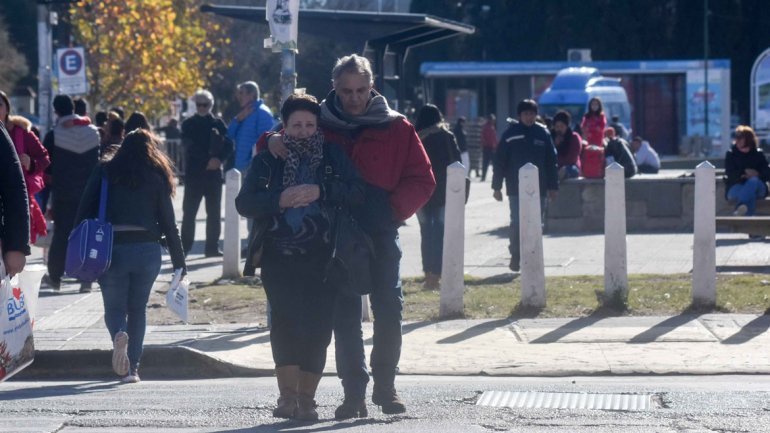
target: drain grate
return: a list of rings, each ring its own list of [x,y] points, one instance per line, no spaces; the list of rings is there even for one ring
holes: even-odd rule
[[[539,392],[518,392],[496,391],[485,391],[481,396],[476,404],[480,406],[539,409],[582,409],[628,411],[644,411],[659,408],[655,394],[615,394],[581,393]]]

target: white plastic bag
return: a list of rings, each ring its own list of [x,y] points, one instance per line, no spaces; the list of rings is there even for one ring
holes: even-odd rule
[[[181,276],[182,269],[177,269],[171,282],[166,297],[166,301],[168,308],[184,322],[188,322],[189,280]]]
[[[18,277],[11,278],[5,273],[5,269],[0,259],[0,300],[2,304],[0,311],[0,382],[9,378],[31,363],[34,358],[34,343],[32,329],[32,323],[27,304],[27,298],[18,283]]]

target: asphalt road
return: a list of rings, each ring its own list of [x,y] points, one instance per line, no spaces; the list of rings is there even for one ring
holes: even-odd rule
[[[409,410],[404,416],[386,416],[370,405],[370,417],[362,420],[336,422],[331,418],[341,396],[340,383],[333,377],[324,377],[318,395],[320,422],[310,423],[278,420],[270,416],[277,390],[273,378],[176,381],[146,381],[139,384],[126,385],[115,382],[27,382],[11,381],[0,385],[0,432],[101,432],[105,433],[148,432],[220,432],[224,433],[269,432],[433,432],[450,433],[515,431],[520,432],[770,432],[770,376],[590,377],[560,378],[510,378],[402,376],[397,379],[401,395],[408,402]],[[563,409],[518,409],[483,407],[475,405],[481,393],[488,390],[587,393],[653,393],[662,406],[646,411],[575,410]]]

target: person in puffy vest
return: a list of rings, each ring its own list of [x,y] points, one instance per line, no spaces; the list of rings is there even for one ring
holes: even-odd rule
[[[65,264],[67,243],[69,235],[75,224],[77,208],[89,177],[98,162],[100,151],[100,137],[97,128],[89,122],[80,122],[81,118],[74,113],[74,103],[68,95],[57,95],[53,101],[54,111],[58,117],[54,129],[46,135],[43,144],[49,152],[51,163],[50,167],[52,184],[51,188],[52,200],[51,211],[55,227],[48,259],[48,274],[43,278],[43,282],[55,291],[60,289]],[[90,284],[84,282],[81,286],[82,291],[90,291]]]

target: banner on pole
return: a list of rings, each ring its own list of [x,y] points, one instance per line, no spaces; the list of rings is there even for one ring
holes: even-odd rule
[[[299,0],[267,0],[266,11],[266,20],[268,21],[271,35],[272,49],[273,52],[280,52],[284,50],[297,50],[298,19],[299,7]]]

